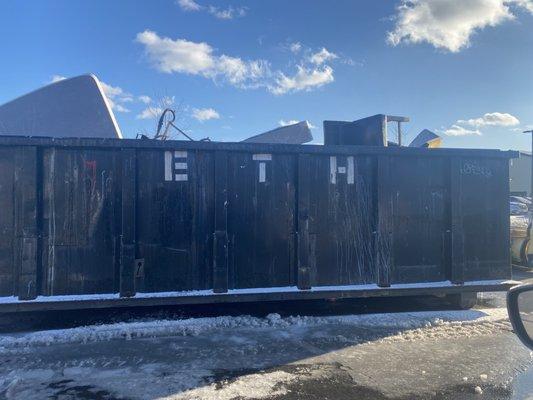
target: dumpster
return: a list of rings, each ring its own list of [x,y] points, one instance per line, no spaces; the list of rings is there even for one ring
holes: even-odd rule
[[[510,283],[510,232],[508,208],[509,185],[508,160],[517,154],[510,151],[340,145],[305,145],[168,141],[94,138],[59,138],[0,136],[0,312],[152,305],[413,295],[447,295],[508,289]]]

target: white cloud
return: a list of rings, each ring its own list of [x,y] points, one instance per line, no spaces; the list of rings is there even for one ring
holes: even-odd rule
[[[281,126],[285,126],[292,125],[299,123],[301,121],[295,120],[283,120],[283,119],[279,121],[279,125]]]
[[[514,3],[515,5],[524,9],[531,13],[533,13],[533,0],[511,0],[510,3]]]
[[[137,35],[137,41],[144,45],[146,54],[157,70],[166,73],[182,73],[202,76],[213,79],[223,79],[236,86],[243,86],[254,85],[255,81],[267,75],[269,71],[268,63],[262,60],[245,61],[239,58],[225,55],[215,55],[214,50],[210,45],[204,42],[198,43],[181,39],[174,40],[169,38],[159,36],[154,32],[147,30]]]
[[[462,127],[458,125],[452,125],[452,126],[444,131],[445,134],[449,136],[457,136],[478,135],[482,135],[482,134],[478,129],[474,130],[469,129]]]
[[[138,114],[136,115],[136,119],[154,119],[160,116],[163,111],[163,108],[159,107],[147,107]]]
[[[147,104],[151,103],[152,99],[149,96],[145,95],[140,95],[142,96],[138,96],[138,100],[143,103],[146,104]]]
[[[481,117],[464,120],[458,120],[449,128],[443,131],[447,135],[452,136],[483,135],[479,129],[479,128],[486,127],[515,127],[521,123],[518,118],[508,113],[492,112],[494,113],[486,113]],[[518,128],[514,128],[513,131]]]
[[[175,100],[175,96],[169,97],[171,96],[165,96],[160,99],[156,101],[154,101],[155,105],[146,107],[140,113],[136,115],[136,119],[154,119],[159,117],[163,112],[167,108],[171,108],[174,104]]]
[[[173,40],[165,37],[160,37],[154,32],[147,30],[137,35],[136,41],[144,45],[146,53],[157,69],[162,72],[169,73],[175,72],[193,74],[206,74],[214,68],[215,61],[212,54],[213,50],[207,43],[198,43],[180,39]]]
[[[209,13],[219,19],[229,20],[238,17],[244,17],[246,14],[246,8],[242,7],[234,8],[230,6],[228,8],[222,9],[211,5],[207,7]]]
[[[235,86],[246,87],[256,87],[261,85],[260,80],[266,77],[270,74],[270,67],[267,61],[261,60],[244,61],[239,58],[222,55],[216,59],[216,68],[213,72],[213,77],[221,76]]]
[[[322,48],[319,52],[312,54],[310,58],[310,62],[316,65],[320,65],[328,61],[329,61],[339,58],[337,57],[339,56],[334,53],[329,52],[326,48]]]
[[[125,94],[122,88],[115,86],[115,87],[106,83],[102,81],[100,81],[102,88],[104,92],[108,98],[114,98],[120,96],[124,96]]]
[[[332,68],[326,65],[318,68],[308,68],[301,66],[297,66],[297,72],[292,76],[287,76],[280,71],[274,85],[268,88],[273,93],[279,95],[291,92],[308,91],[317,88],[334,81],[333,70]]]
[[[126,113],[131,111],[122,104],[134,101],[132,95],[124,91],[121,87],[113,86],[102,81],[100,81],[101,86],[103,91],[106,96],[109,103],[113,111]]]
[[[471,37],[474,33],[487,27],[494,27],[504,22],[515,18],[511,6],[519,7],[533,13],[533,2],[528,0],[402,0],[395,17],[395,25],[394,30],[388,33],[387,40],[389,44],[395,46],[401,43],[415,44],[425,42],[430,44],[437,48],[453,52],[458,52],[469,46]]]
[[[127,113],[131,111],[129,109],[122,105],[109,100],[108,98],[111,107],[114,111],[119,112]]]
[[[333,68],[324,62],[338,58],[338,56],[324,49],[313,55],[313,65],[309,56],[305,57],[298,66],[295,74],[289,74],[282,71],[272,71],[269,63],[264,60],[244,60],[240,58],[223,54],[219,55],[210,45],[204,42],[194,42],[183,39],[173,39],[166,37],[161,37],[153,31],[147,30],[137,34],[136,41],[144,46],[145,53],[155,69],[164,73],[179,73],[202,76],[217,82],[221,81],[243,89],[263,88],[277,95],[300,91],[309,91],[334,81]]]
[[[220,117],[219,113],[215,110],[211,108],[206,108],[200,109],[194,108],[192,111],[192,117],[201,122],[213,119],[219,119]]]
[[[210,14],[219,19],[228,20],[239,17],[245,17],[247,8],[243,7],[237,7],[229,6],[226,8],[221,8],[211,5],[204,6],[200,4],[193,0],[177,0],[177,3],[183,11],[192,12],[204,11]]]
[[[290,51],[295,54],[301,51],[302,49],[302,44],[299,42],[293,42],[288,45]]]
[[[177,4],[185,11],[199,11],[203,8],[201,6],[193,0],[177,0]]]
[[[482,117],[465,120],[458,120],[457,123],[471,126],[475,127],[492,126],[502,126],[506,127],[511,126],[515,126],[521,124],[518,118],[508,113],[492,112],[494,113],[485,113]]]

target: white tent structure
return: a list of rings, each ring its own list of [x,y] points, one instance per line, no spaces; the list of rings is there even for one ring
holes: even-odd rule
[[[0,106],[0,135],[63,137],[74,137],[123,138],[109,103],[103,91],[102,86],[96,76],[89,74],[62,80],[48,85],[13,100]]]

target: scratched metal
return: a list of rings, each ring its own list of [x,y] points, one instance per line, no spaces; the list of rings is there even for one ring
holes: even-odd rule
[[[383,287],[401,283],[509,278],[508,159],[514,154],[489,150],[384,148],[365,146],[311,146],[229,143],[169,142],[120,140],[19,138],[0,138],[0,296],[17,296],[22,300],[42,295],[113,293],[130,296],[138,292],[153,292],[212,289],[219,294],[231,289],[297,286],[303,290],[318,286],[375,283]]]
[[[115,292],[118,287],[117,269],[118,265],[118,240],[120,233],[117,223],[120,217],[120,176],[118,152],[104,149],[84,150],[50,148],[43,151],[42,158],[43,167],[42,178],[43,191],[42,198],[42,252],[41,267],[42,281],[40,286],[43,293],[49,295],[99,293]]]

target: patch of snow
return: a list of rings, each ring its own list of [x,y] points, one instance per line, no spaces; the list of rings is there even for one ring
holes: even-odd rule
[[[267,373],[244,375],[218,389],[215,387],[219,384],[213,384],[206,386],[194,388],[181,394],[178,398],[189,399],[203,399],[212,398],[213,393],[216,393],[216,400],[230,400],[238,398],[245,398],[262,399],[286,395],[288,391],[285,386],[290,383],[297,380],[300,376],[283,371],[275,371]],[[164,397],[161,399],[173,399],[177,397],[172,396],[170,397]]]
[[[398,340],[408,340],[422,334],[426,335],[424,328],[435,327],[446,330],[442,333],[447,335],[446,329],[455,330],[474,323],[482,331],[485,325],[491,327],[502,328],[501,324],[508,318],[505,308],[494,309],[455,311],[433,311],[331,316],[322,317],[308,316],[291,316],[282,318],[279,314],[271,314],[264,318],[245,316],[232,317],[228,316],[174,320],[159,320],[124,322],[104,325],[85,326],[68,329],[41,331],[18,334],[0,334],[0,350],[12,350],[23,349],[29,346],[38,346],[62,343],[81,343],[119,339],[128,340],[136,338],[172,336],[180,335],[195,336],[205,332],[221,329],[248,328],[280,328],[303,327],[332,324],[341,324],[361,327],[386,328],[402,330],[409,329],[409,331],[400,333]]]
[[[398,334],[386,337],[379,340],[382,343],[393,343],[401,341],[409,341],[411,342],[425,340],[435,340],[451,338],[462,338],[479,336],[484,335],[493,335],[502,331],[511,331],[511,325],[502,311],[502,318],[498,319],[490,318],[482,318],[477,320],[453,321],[448,321],[436,320],[433,325],[429,324],[423,328],[417,328],[399,332]]]
[[[40,302],[44,303],[51,302],[66,302],[73,301],[78,302],[100,300],[113,300],[155,298],[164,298],[183,297],[244,295],[255,294],[311,292],[360,291],[366,290],[385,291],[391,292],[395,290],[404,289],[445,288],[450,287],[473,286],[493,286],[513,284],[519,284],[520,282],[508,280],[480,280],[465,282],[463,285],[455,284],[449,281],[425,282],[402,284],[395,284],[388,287],[380,287],[375,284],[353,285],[325,286],[315,286],[308,290],[301,290],[294,286],[259,288],[231,289],[224,293],[215,293],[212,289],[204,290],[180,291],[141,293],[136,293],[134,297],[121,298],[119,293],[101,294],[69,295],[45,296],[39,296],[35,299],[29,300],[19,300],[18,297],[12,296],[0,297],[0,304],[6,304]]]

